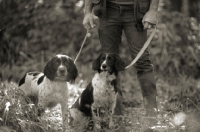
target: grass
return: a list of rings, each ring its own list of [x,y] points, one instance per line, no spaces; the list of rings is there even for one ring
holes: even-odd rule
[[[200,108],[199,104],[200,100],[200,94],[199,82],[190,78],[181,77],[178,84],[174,84],[168,81],[168,82],[161,80],[157,80],[158,97],[157,100],[158,104],[158,108],[156,122],[152,128],[160,132],[180,132],[184,131],[191,132],[196,132],[200,131]],[[36,115],[36,110],[33,104],[27,104],[19,100],[24,97],[24,96],[22,91],[18,90],[17,85],[14,83],[2,82],[0,85],[0,132],[62,132],[62,122],[60,109],[59,105],[50,111],[46,111],[44,116],[40,118]],[[105,132],[111,132],[122,128],[129,132],[142,132],[145,128],[150,127],[148,121],[147,117],[145,117],[145,111],[142,106],[142,103],[138,103],[134,103],[134,100],[125,100],[124,104],[125,106],[125,114],[122,116],[114,116],[115,125],[112,130],[105,126],[104,128]],[[83,89],[79,88],[85,86],[80,82],[73,86],[70,87],[70,95],[69,105],[71,105],[79,95]],[[68,132],[79,132],[81,127],[83,126],[75,124],[75,126],[70,128]],[[129,94],[126,95],[125,91],[125,96],[130,99]],[[95,131],[101,131],[96,128]],[[137,107],[130,107],[137,105]],[[139,98],[139,102],[142,100]],[[107,118],[104,119],[107,120]]]

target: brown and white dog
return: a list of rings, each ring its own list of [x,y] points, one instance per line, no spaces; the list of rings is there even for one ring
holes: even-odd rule
[[[20,80],[19,84],[19,88],[24,92],[26,96],[31,97],[30,99],[35,99],[34,102],[38,108],[38,113],[43,112],[45,108],[50,108],[54,107],[58,104],[61,104],[62,117],[63,123],[63,129],[65,130],[68,125],[68,86],[67,82],[74,82],[78,74],[78,71],[72,59],[68,56],[59,54],[54,57],[50,60],[48,61],[44,69],[44,73],[36,72],[32,72],[26,73],[24,77]]]
[[[76,115],[78,111],[82,113],[85,116],[95,120],[101,120],[103,114],[103,117],[109,117],[109,122],[108,126],[111,127],[115,124],[113,124],[113,119],[112,119],[116,105],[117,98],[118,94],[121,94],[119,90],[117,89],[116,84],[117,83],[116,78],[118,74],[118,72],[124,70],[125,66],[125,64],[121,58],[116,54],[110,53],[101,53],[97,59],[93,62],[93,70],[98,71],[94,76],[92,80],[87,86],[80,96],[73,105],[70,110],[70,115],[71,113],[72,118],[77,118],[72,115]],[[97,126],[96,122],[94,126]],[[82,114],[77,114],[80,115]]]

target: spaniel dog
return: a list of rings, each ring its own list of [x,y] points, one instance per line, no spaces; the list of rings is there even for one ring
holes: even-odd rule
[[[80,113],[85,116],[95,120],[103,120],[103,118],[108,117],[109,117],[109,123],[107,123],[110,128],[114,126],[113,120],[113,116],[116,105],[117,98],[118,94],[121,94],[119,90],[117,89],[116,84],[117,83],[116,78],[118,74],[118,72],[124,70],[125,66],[125,64],[121,58],[116,54],[112,53],[101,53],[99,57],[93,62],[93,70],[97,71],[94,76],[92,80],[87,86],[80,96],[73,105],[70,110],[70,113],[73,119],[78,117],[74,115],[81,115]],[[96,121],[95,126],[100,127],[102,127],[101,125],[99,126],[97,122]]]
[[[76,67],[72,59],[68,56],[59,54],[54,57],[49,61],[47,63],[44,69],[44,73],[34,72],[32,72],[26,73],[24,77],[20,80],[19,84],[19,88],[24,92],[26,96],[31,97],[30,99],[34,99],[33,101],[36,105],[38,108],[38,113],[44,112],[45,107],[46,108],[51,108],[56,106],[57,104],[61,104],[62,117],[63,123],[63,129],[65,130],[68,126],[68,91],[67,82],[74,82],[78,74],[77,68]]]

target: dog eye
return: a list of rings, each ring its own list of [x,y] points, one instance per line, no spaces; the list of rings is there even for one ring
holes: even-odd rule
[[[70,65],[69,64],[67,61],[65,61],[62,63],[66,66]]]
[[[55,61],[54,64],[55,65],[59,65],[60,64],[59,61]]]
[[[101,57],[101,61],[105,60],[105,57]]]
[[[106,58],[110,61],[114,61],[114,59],[115,58],[111,57]]]

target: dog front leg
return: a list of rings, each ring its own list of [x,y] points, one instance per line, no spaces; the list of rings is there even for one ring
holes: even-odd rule
[[[38,116],[41,116],[39,117],[43,116],[43,115],[45,111],[45,106],[46,102],[44,98],[40,97],[38,100],[37,108],[38,114]]]
[[[113,114],[111,114],[111,116],[109,118],[109,128],[113,128],[114,126],[113,118]]]
[[[111,116],[109,118],[109,128],[115,127],[114,126],[113,117],[116,106],[116,104],[118,93],[117,93],[114,98],[114,100],[112,104],[111,111]]]
[[[69,125],[68,120],[68,114],[69,110],[68,112],[68,106],[67,102],[63,103],[61,105],[62,116],[63,124],[63,131],[65,132],[67,129]]]

